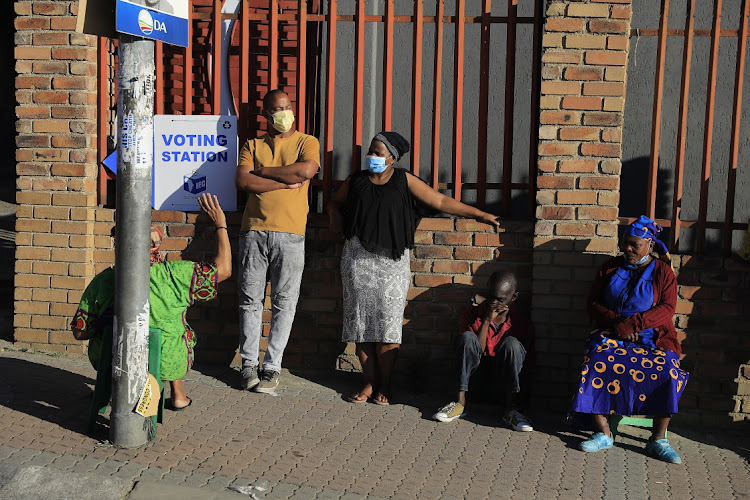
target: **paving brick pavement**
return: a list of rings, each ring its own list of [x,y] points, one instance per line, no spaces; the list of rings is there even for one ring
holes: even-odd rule
[[[130,485],[125,494],[137,499],[156,495],[171,499],[163,490],[173,486],[174,498],[191,498],[185,491],[195,492],[195,498],[320,499],[402,499],[651,498],[738,498],[750,495],[750,437],[744,424],[731,434],[713,434],[701,429],[680,428],[678,415],[669,438],[684,460],[680,467],[649,459],[642,453],[647,431],[627,427],[612,450],[588,455],[575,449],[580,437],[566,429],[562,416],[535,416],[535,432],[519,434],[501,426],[491,407],[484,407],[464,420],[446,424],[430,421],[431,414],[444,402],[433,395],[395,394],[397,403],[387,407],[349,404],[341,396],[357,389],[357,375],[340,373],[283,374],[277,398],[233,389],[240,381],[236,369],[193,371],[185,378],[186,389],[195,402],[182,412],[167,412],[154,441],[138,449],[117,449],[107,442],[107,417],[100,417],[101,426],[92,437],[83,433],[95,373],[86,360],[15,351],[6,347],[0,355],[0,466],[10,470],[63,472],[80,478],[103,477]]]

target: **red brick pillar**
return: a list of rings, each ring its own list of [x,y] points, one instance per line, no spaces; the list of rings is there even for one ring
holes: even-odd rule
[[[75,33],[77,1],[15,1],[15,38],[17,122],[17,233],[14,334],[16,342],[58,350],[83,350],[83,345],[74,341],[67,326],[87,281],[94,273],[96,198],[96,45],[95,38]]]
[[[586,296],[597,266],[608,256],[616,252],[622,129],[632,0],[553,0],[548,5],[543,37],[540,131],[538,154],[537,206],[534,247],[533,292],[533,318],[537,328],[539,367],[534,396],[556,410],[564,409],[569,402],[582,354],[583,342],[590,324],[585,308]]]

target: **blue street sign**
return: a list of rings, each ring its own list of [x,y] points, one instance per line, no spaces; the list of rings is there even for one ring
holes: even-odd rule
[[[170,44],[184,47],[188,46],[189,22],[188,0],[117,0],[116,9],[116,31],[164,42]]]

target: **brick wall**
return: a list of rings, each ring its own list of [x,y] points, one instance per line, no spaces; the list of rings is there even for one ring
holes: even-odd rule
[[[510,265],[521,278],[522,306],[530,309],[538,331],[538,376],[534,391],[536,408],[564,411],[573,390],[584,339],[590,325],[585,309],[585,296],[597,266],[616,251],[621,139],[631,10],[629,1],[549,1],[543,43],[537,214],[536,222],[505,222],[498,234],[470,220],[426,219],[420,224],[412,263],[413,283],[405,315],[404,343],[397,370],[409,374],[416,388],[437,374],[447,377],[450,352],[448,343],[460,309],[468,303],[473,285],[483,288],[486,276],[499,265]],[[66,327],[84,288],[93,275],[114,262],[111,233],[116,213],[97,206],[95,149],[95,39],[74,33],[76,2],[15,1],[15,35],[17,123],[17,244],[15,269],[14,336],[18,345],[81,353],[84,345],[73,340]],[[750,317],[750,270],[730,260],[676,256],[680,299],[676,321],[685,351],[684,365],[692,374],[678,420],[698,424],[724,425],[750,416],[750,342],[746,326]],[[340,343],[341,292],[338,268],[342,241],[328,231],[324,216],[313,215],[308,228],[307,260],[299,311],[285,361],[286,367],[358,369],[352,347]],[[235,359],[238,336],[236,282],[232,279],[221,285],[219,300],[190,310],[188,319],[200,335],[198,362],[227,364]],[[163,247],[169,258],[202,259],[213,250],[213,233],[195,213],[154,211],[152,220],[165,231]],[[228,214],[234,243],[240,214]]]
[[[597,266],[616,250],[622,128],[628,41],[631,13],[630,1],[567,0],[548,3],[543,40],[539,157],[537,208],[534,247],[533,290],[533,316],[537,327],[539,370],[535,393],[543,406],[559,411],[567,409],[581,361],[583,343],[590,324],[585,308],[585,298]]]
[[[17,134],[16,141],[17,202],[15,284],[15,341],[32,345],[44,345],[47,349],[83,351],[82,347],[70,345],[70,335],[64,331],[87,280],[93,275],[97,253],[94,248],[96,213],[95,152],[92,148],[94,143],[96,94],[95,89],[96,51],[94,38],[74,33],[77,2],[63,1],[16,1],[15,6],[15,50]]]
[[[683,367],[692,374],[686,392],[680,402],[681,419],[695,424],[718,425],[725,423],[727,413],[734,420],[750,419],[750,338],[748,324],[750,317],[750,266],[740,263],[732,258],[702,258],[684,255],[674,257],[679,297],[677,308],[676,323],[684,352]]]

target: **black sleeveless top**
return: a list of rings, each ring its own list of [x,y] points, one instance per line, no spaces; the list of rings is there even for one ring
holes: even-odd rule
[[[349,179],[348,197],[344,206],[344,231],[346,240],[356,236],[366,251],[398,260],[406,249],[414,249],[414,236],[416,229],[416,218],[413,199],[408,188],[407,171],[395,167],[391,177],[384,185],[376,185],[369,180],[369,171],[363,170],[351,175]]]

